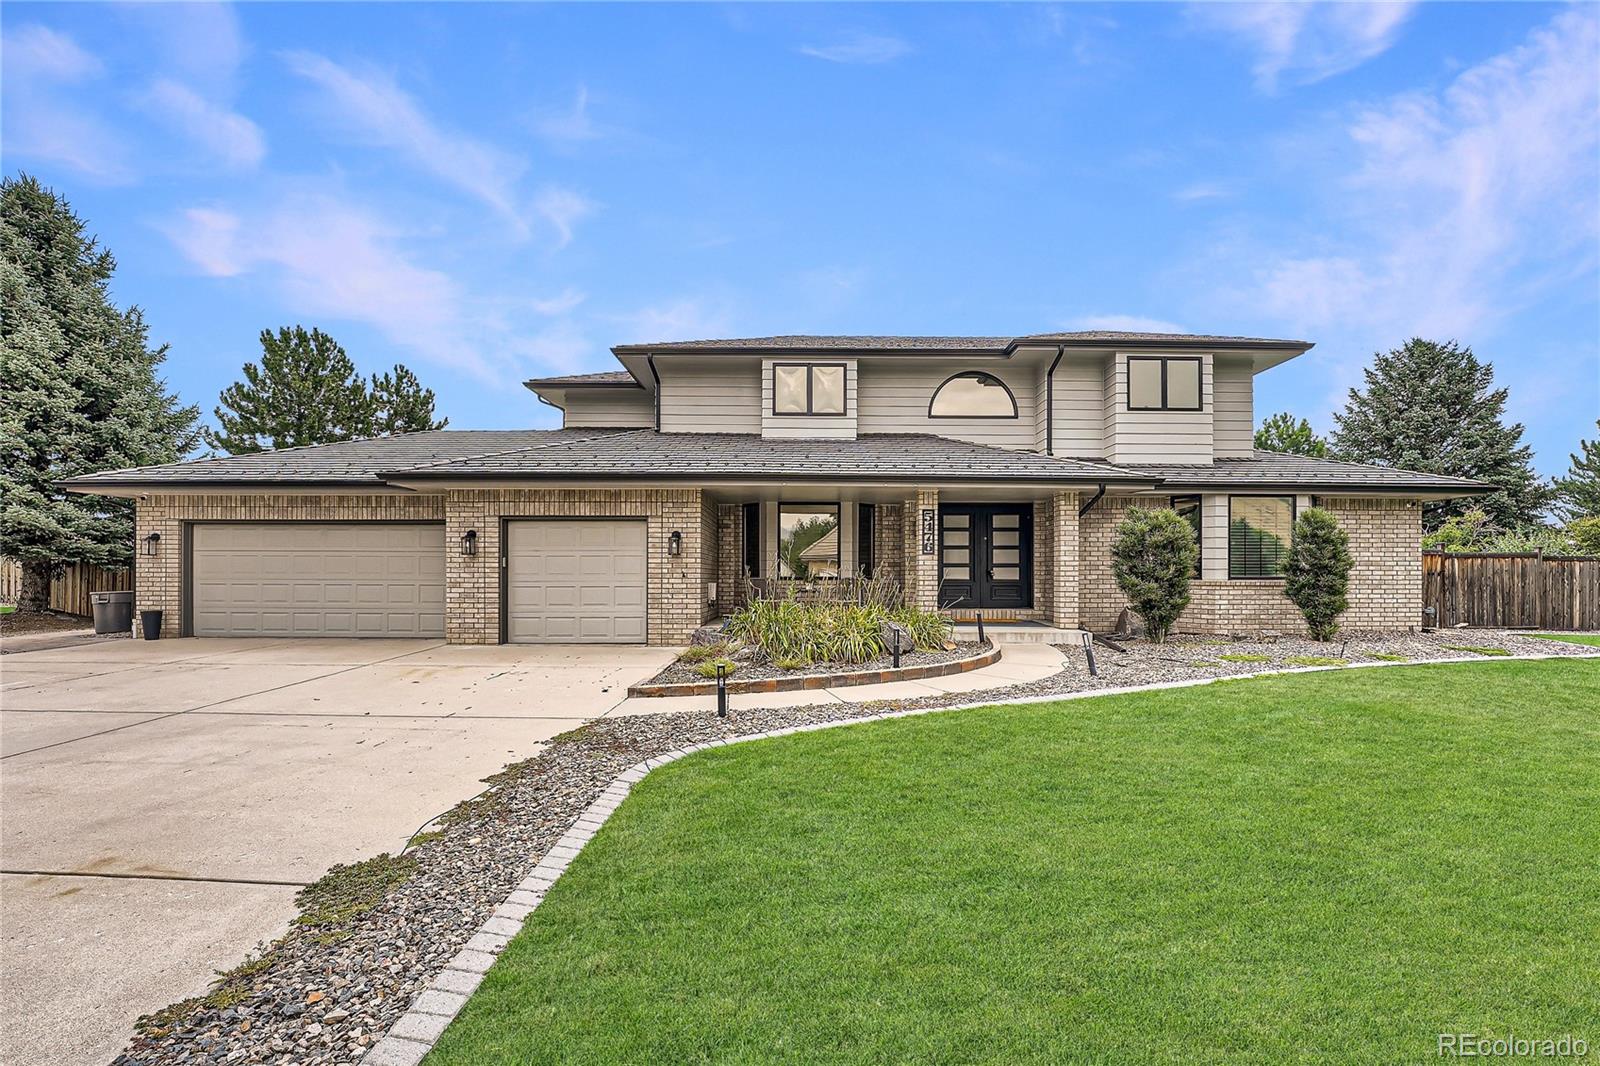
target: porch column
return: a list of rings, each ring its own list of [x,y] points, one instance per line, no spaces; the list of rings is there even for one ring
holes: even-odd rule
[[[1051,573],[1048,619],[1053,626],[1064,628],[1077,628],[1080,616],[1078,492],[1055,493],[1046,504],[1050,511],[1049,530],[1050,542],[1048,556]]]
[[[903,573],[906,600],[908,604],[928,611],[937,610],[938,582],[939,578],[937,533],[939,494],[937,490],[919,490],[912,496],[908,496],[903,506],[902,527],[904,548]],[[931,512],[934,532],[933,552],[923,552],[923,538],[924,512]]]

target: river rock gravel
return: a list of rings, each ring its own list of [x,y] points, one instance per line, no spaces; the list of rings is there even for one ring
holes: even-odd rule
[[[1327,644],[1295,639],[1241,641],[1175,640],[1159,645],[1129,640],[1121,652],[1096,645],[1100,678],[1090,677],[1081,647],[1066,648],[1062,671],[1041,681],[952,695],[864,704],[834,702],[775,709],[740,709],[737,698],[727,719],[703,712],[670,712],[601,719],[554,741],[543,753],[496,774],[485,793],[460,805],[407,854],[416,860],[412,874],[347,925],[348,935],[333,937],[313,926],[294,925],[230,986],[230,995],[175,1011],[136,1035],[114,1066],[195,1066],[212,1063],[266,1063],[300,1066],[358,1062],[576,818],[620,772],[645,759],[690,744],[810,723],[843,720],[895,709],[1024,698],[1157,682],[1251,673],[1294,667],[1296,657],[1337,658],[1360,664],[1400,656],[1416,662],[1481,654],[1465,648],[1498,649],[1510,654],[1595,655],[1600,649],[1501,631],[1476,630],[1355,639]]]

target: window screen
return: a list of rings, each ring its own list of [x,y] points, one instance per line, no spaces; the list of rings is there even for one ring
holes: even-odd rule
[[[1129,359],[1128,364],[1129,392],[1128,406],[1132,409],[1159,409],[1163,406],[1162,399],[1162,359]]]
[[[1131,410],[1171,410],[1198,411],[1202,409],[1202,360],[1192,357],[1141,357],[1127,358],[1128,386],[1127,407]]]
[[[1229,578],[1265,578],[1279,576],[1289,549],[1295,513],[1295,501],[1293,496],[1230,496],[1229,545]]]

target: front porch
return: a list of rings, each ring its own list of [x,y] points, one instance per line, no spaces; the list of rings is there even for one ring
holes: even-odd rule
[[[950,486],[909,490],[888,486],[854,485],[823,492],[807,488],[802,497],[778,485],[717,493],[717,611],[728,615],[753,597],[784,596],[850,598],[853,581],[890,579],[898,585],[907,602],[922,609],[943,611],[958,623],[1013,623],[1073,631],[1079,626],[1079,492],[1030,487]]]

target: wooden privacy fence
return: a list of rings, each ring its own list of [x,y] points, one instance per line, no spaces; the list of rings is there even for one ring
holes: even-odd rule
[[[70,565],[50,582],[49,609],[70,614],[88,616],[92,614],[90,594],[94,592],[131,590],[133,586],[132,570],[111,570],[90,564],[79,563]],[[0,563],[0,601],[16,603],[20,595],[22,580],[22,566],[16,559],[2,559]]]
[[[1600,556],[1552,556],[1536,553],[1455,554],[1428,550],[1423,553],[1424,607],[1434,609],[1434,625],[1447,628],[1464,623],[1471,626],[1563,630],[1600,630]]]

